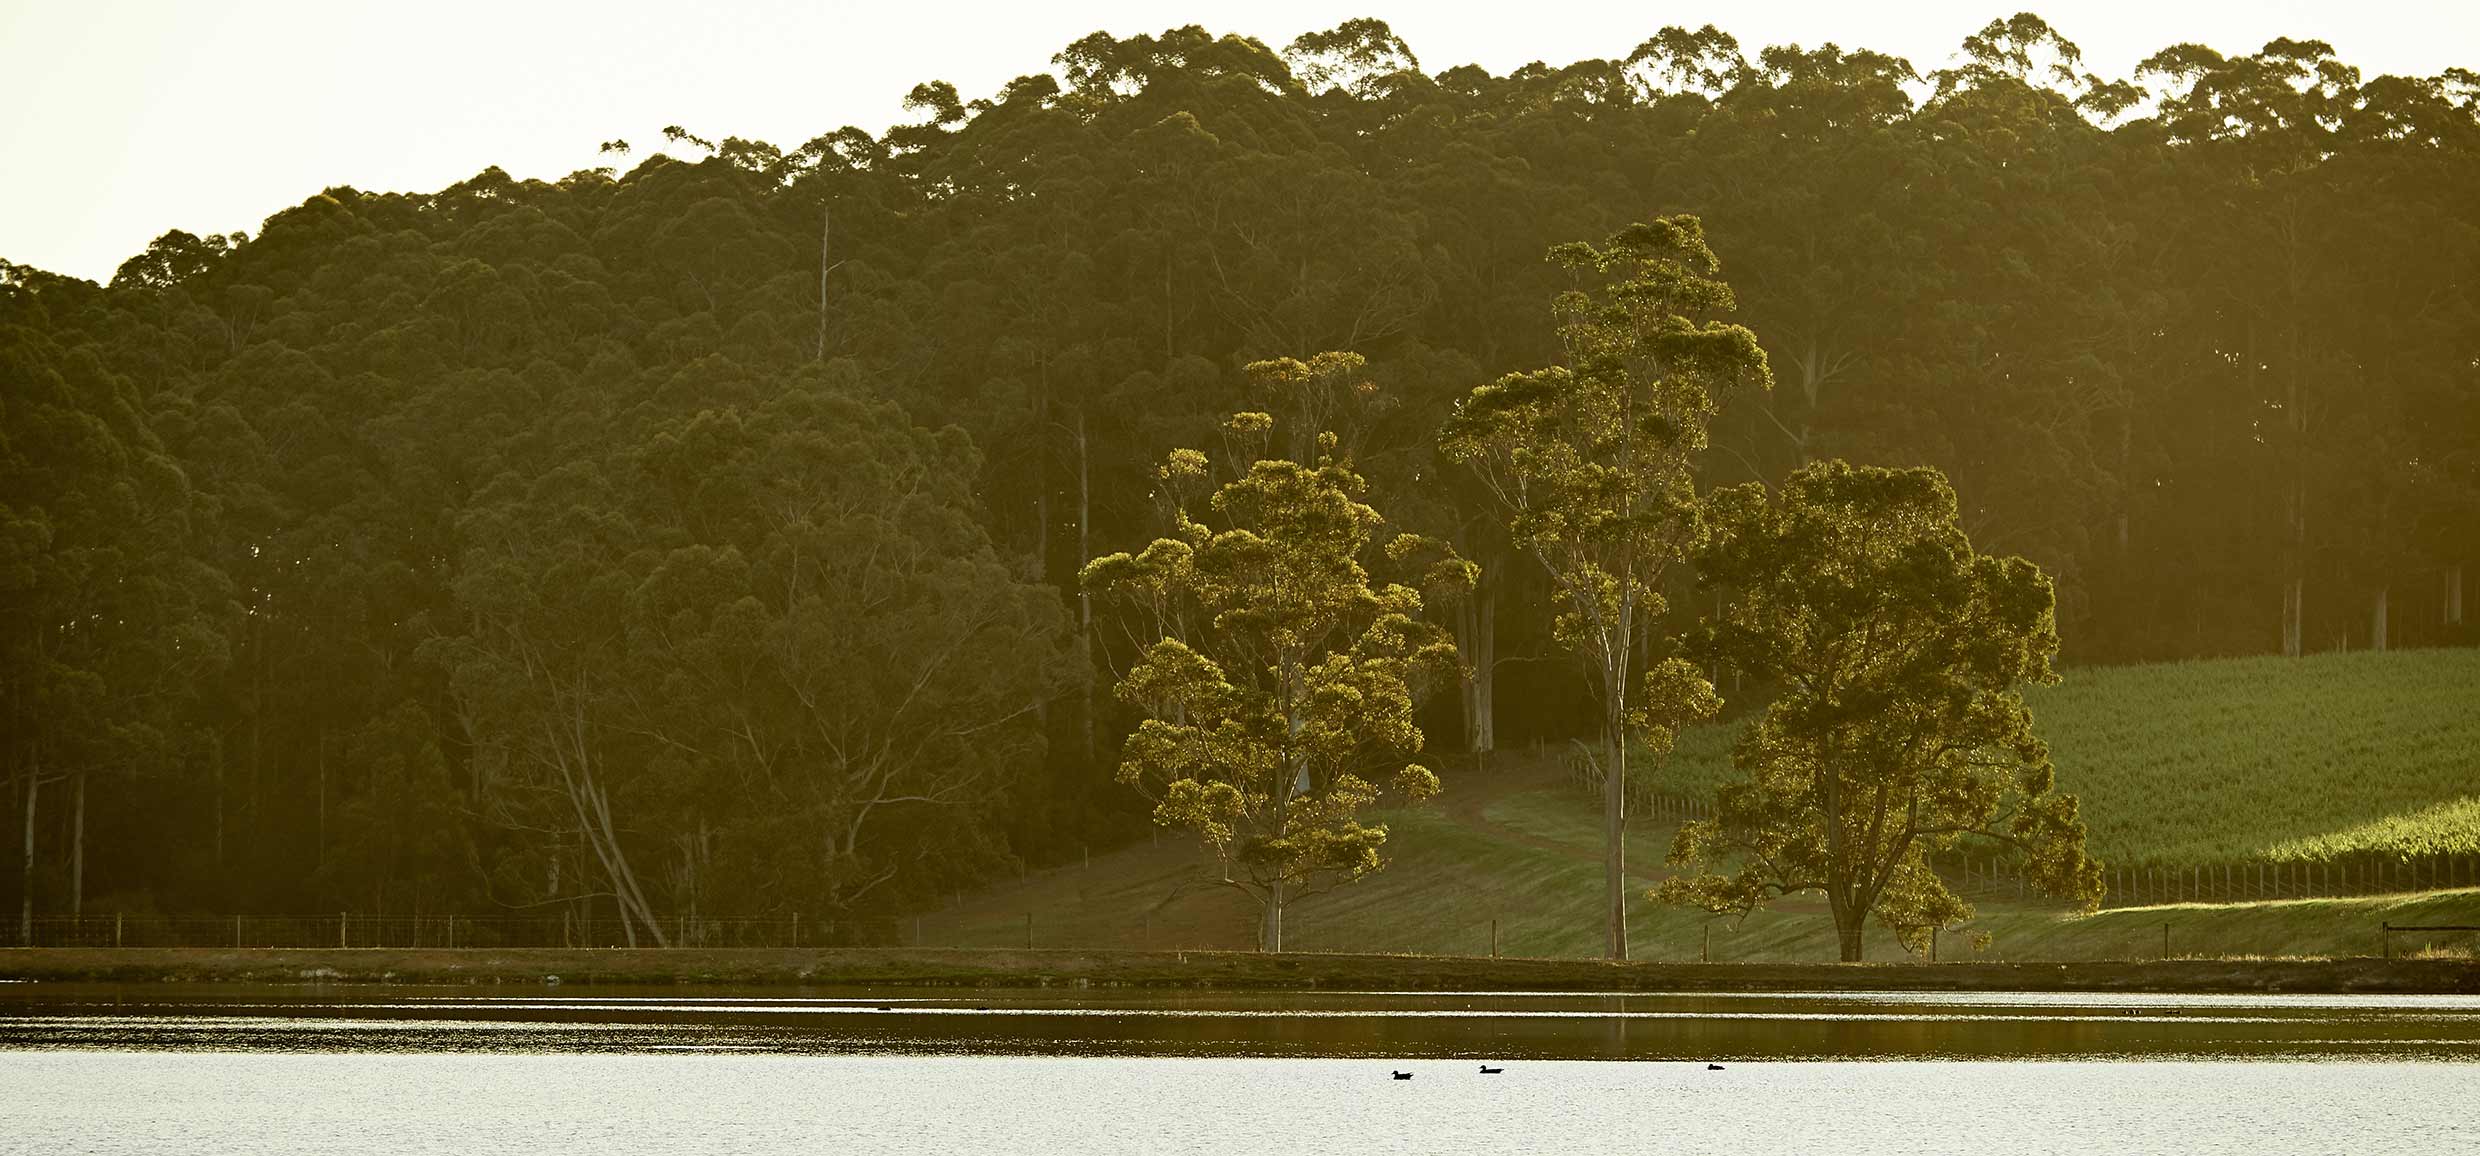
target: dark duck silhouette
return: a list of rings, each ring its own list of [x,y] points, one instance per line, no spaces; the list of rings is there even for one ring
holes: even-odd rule
[[[1498,1074],[1504,1071],[1503,1067],[1492,1067],[1485,1064],[1479,1067],[1480,1074]]]
[[[1396,1080],[1409,1080],[1413,1077],[1413,1073],[1398,1071],[1392,1071],[1392,1078]]]

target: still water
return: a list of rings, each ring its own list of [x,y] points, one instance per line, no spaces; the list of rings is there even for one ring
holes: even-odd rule
[[[441,989],[0,985],[0,1152],[650,1152],[1903,1152],[2480,1152],[2480,998],[1992,994],[1576,995],[1539,993],[1135,993],[1110,991],[736,992],[707,989]]]

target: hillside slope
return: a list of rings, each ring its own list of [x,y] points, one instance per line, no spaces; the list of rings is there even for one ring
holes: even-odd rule
[[[2354,840],[2467,848],[2472,796],[2480,793],[2480,651],[2425,651],[2080,670],[2034,696],[2041,731],[2055,747],[2063,784],[2082,795],[2096,853],[2112,864],[2226,862],[2245,856],[2301,855]],[[1435,803],[1385,812],[1393,863],[1377,877],[1293,907],[1286,938],[1303,950],[1487,954],[1494,929],[1504,954],[1583,957],[1598,953],[1599,827],[1593,801],[1570,782],[1562,750],[1501,753],[1488,768],[1444,766],[1445,794]],[[2168,923],[2172,955],[2359,955],[2377,952],[2379,923],[2480,924],[2480,888],[2219,905],[2189,903],[2111,908],[2088,918],[2017,898],[2004,888],[1970,891],[1981,919],[1945,941],[1945,958],[1968,955],[1973,931],[1993,934],[1985,958],[2060,960],[2158,957]],[[1249,901],[1212,883],[1212,864],[1187,840],[1166,831],[1155,841],[966,896],[905,926],[905,937],[931,946],[1042,947],[1248,948],[1254,944]],[[1789,961],[1831,958],[1835,947],[1823,904],[1797,901],[1739,923],[1639,903],[1630,936],[1639,959]],[[1706,781],[1727,770],[1728,727],[1689,736],[1666,781]],[[1632,872],[1648,885],[1658,878],[1673,826],[1640,820],[1631,824]],[[2398,943],[2469,951],[2476,937],[2446,934]],[[1900,958],[1890,935],[1871,928],[1870,958]],[[2462,882],[2475,865],[2465,857],[2449,878]]]

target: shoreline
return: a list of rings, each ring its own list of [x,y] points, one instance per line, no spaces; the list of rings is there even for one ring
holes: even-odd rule
[[[1239,990],[1682,992],[1882,991],[2366,994],[2480,994],[2480,960],[2212,959],[2058,963],[1713,964],[1556,959],[1192,951],[841,949],[452,949],[0,948],[0,980],[39,983],[234,983],[452,985],[634,984],[811,987],[1031,988],[1084,987]]]

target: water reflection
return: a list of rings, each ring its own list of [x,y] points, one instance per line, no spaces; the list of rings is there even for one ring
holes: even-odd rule
[[[0,991],[0,1048],[404,1052],[760,1051],[809,1054],[1351,1057],[1657,1060],[1887,1058],[2347,1058],[2480,1059],[2480,996],[2186,996],[2044,993],[1575,994],[1571,993],[1012,991],[755,991],[570,986],[542,991],[443,994],[438,988],[31,985]]]

